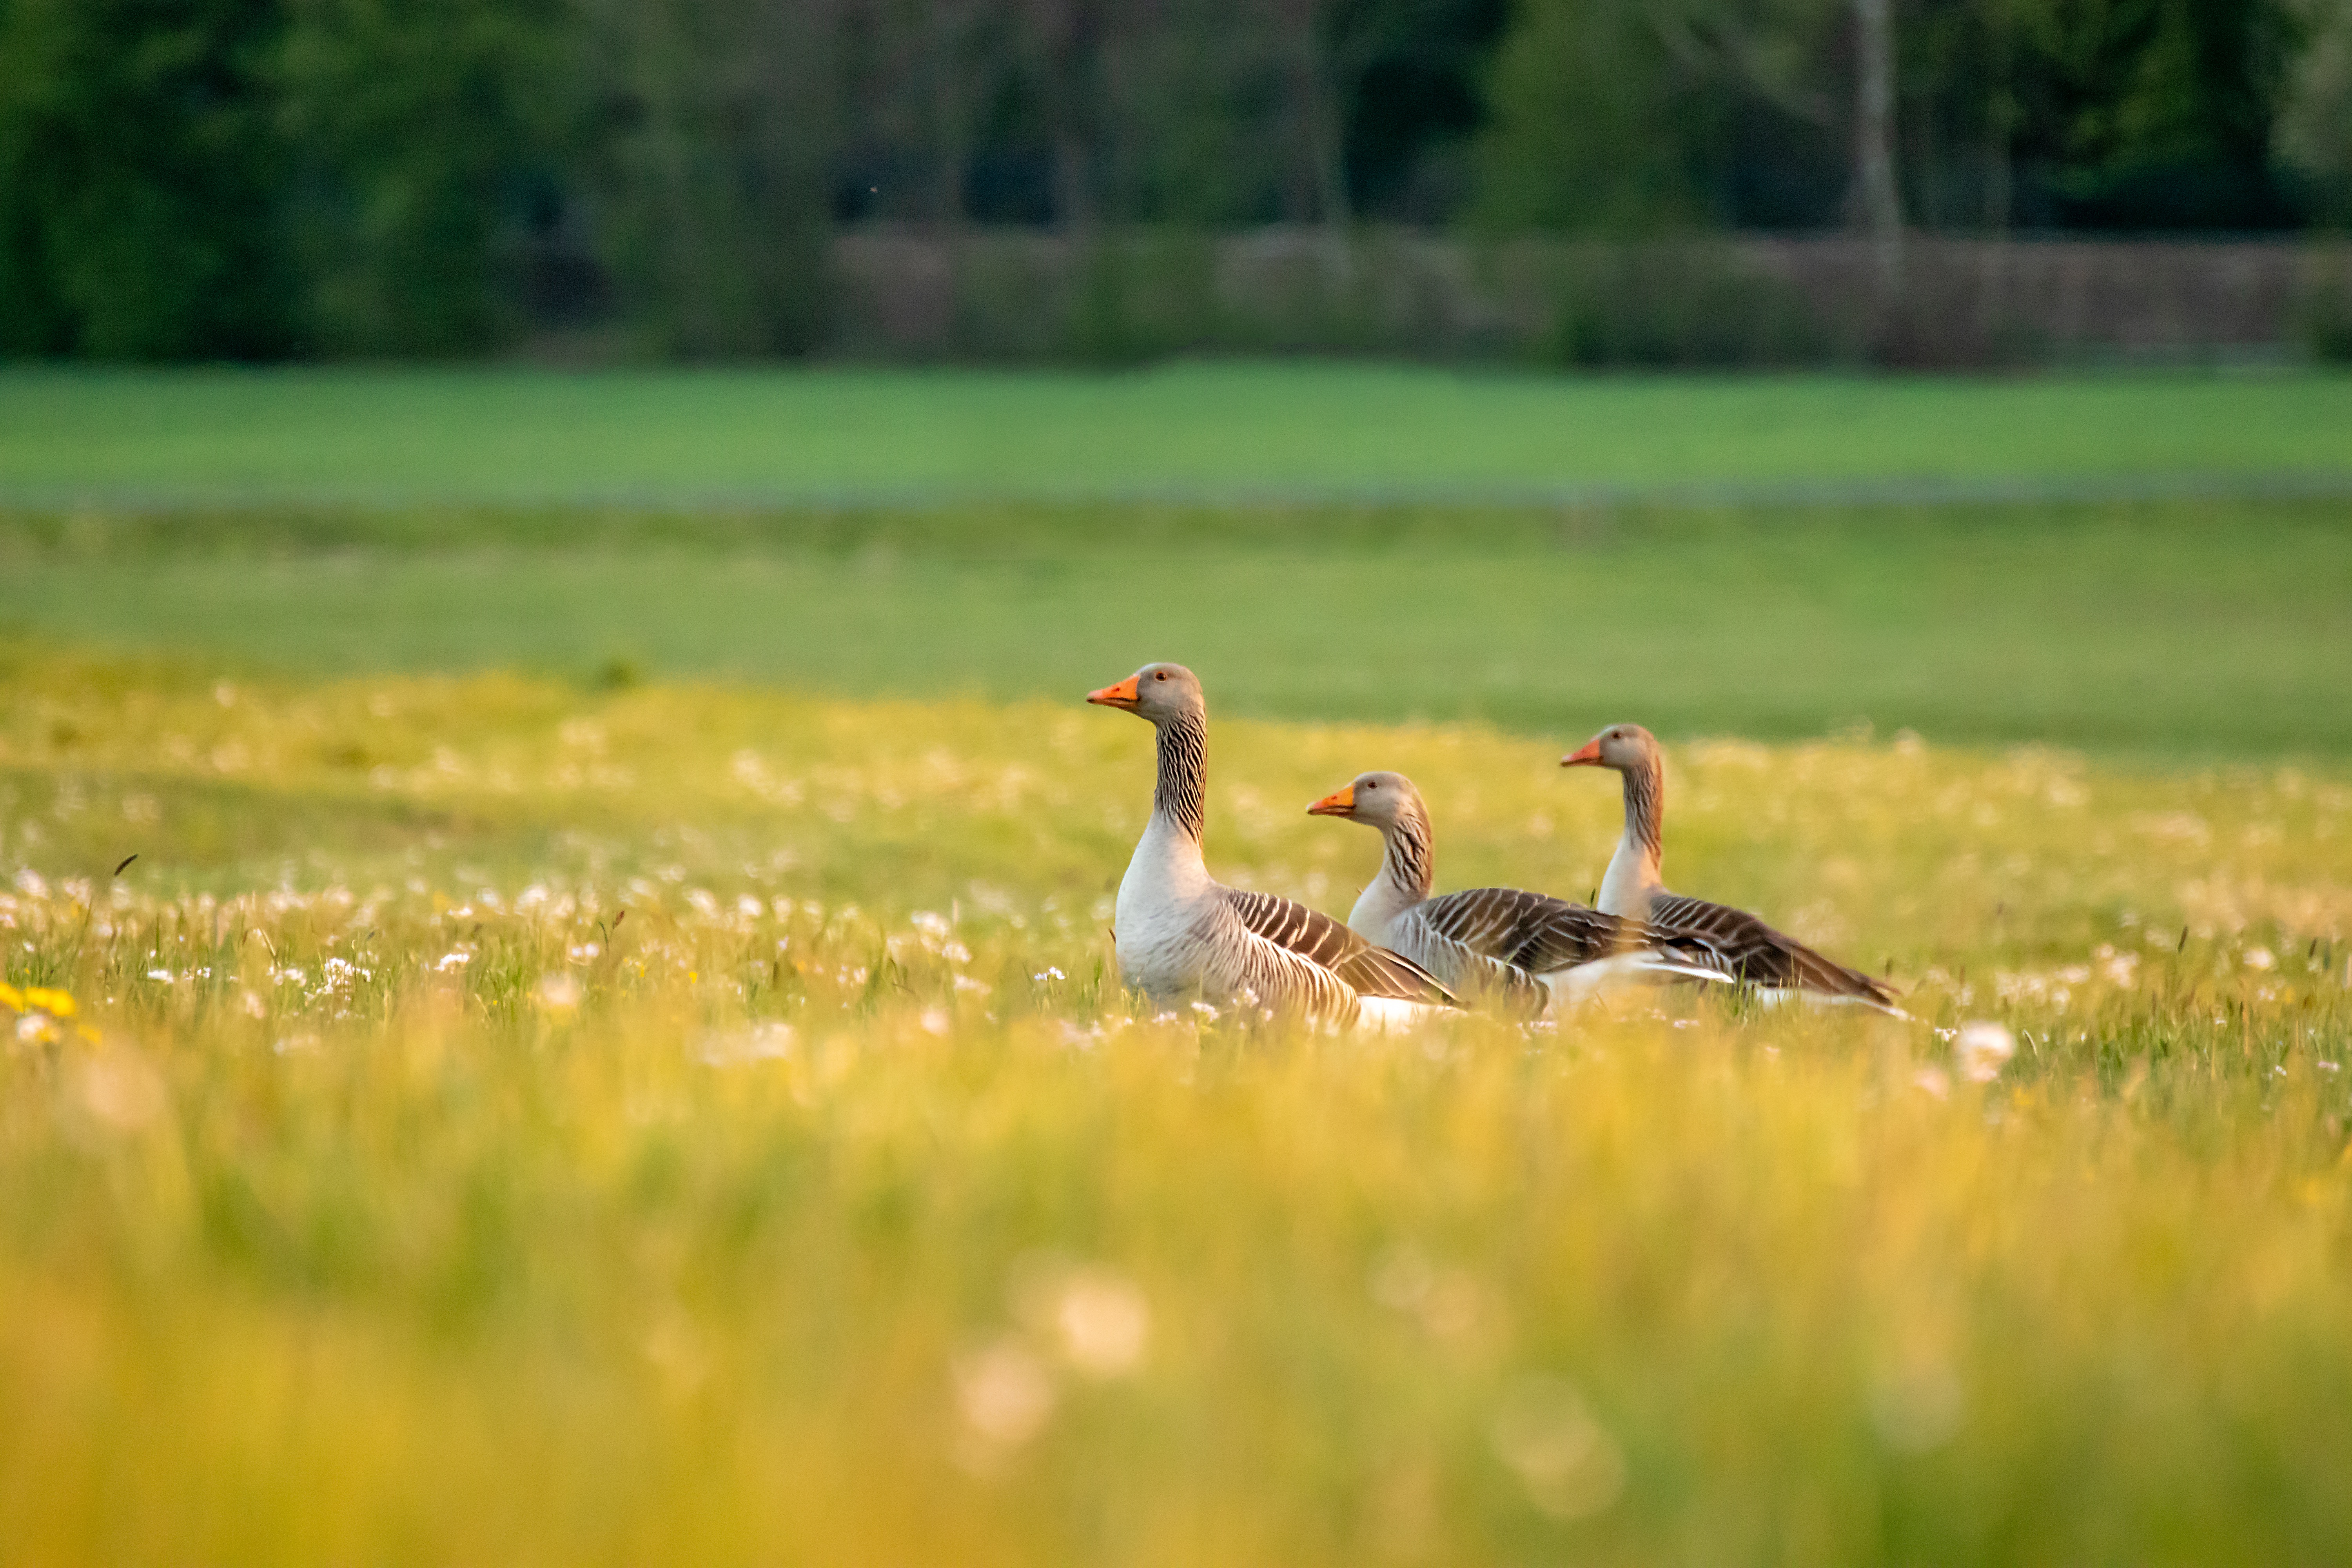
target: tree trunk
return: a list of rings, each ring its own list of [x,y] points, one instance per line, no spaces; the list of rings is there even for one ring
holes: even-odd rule
[[[1892,0],[1854,0],[1857,66],[1854,190],[1856,215],[1875,243],[1877,266],[1882,289],[1892,289],[1899,273],[1903,221],[1895,165],[1895,60]]]

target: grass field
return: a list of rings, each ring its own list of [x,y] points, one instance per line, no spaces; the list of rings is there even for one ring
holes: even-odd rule
[[[1816,376],[1558,378],[1352,365],[1185,364],[1123,374],[829,370],[572,374],[531,370],[195,372],[0,371],[0,504],[252,502],[764,505],[953,498],[1394,499],[1672,493],[2160,491],[2184,486],[2352,486],[2352,376],[2313,373],[2144,374],[1975,381]]]
[[[1898,742],[1677,747],[1670,868],[1682,884],[1756,905],[1906,986],[1919,1026],[1641,1000],[1535,1035],[1475,1018],[1412,1037],[1322,1038],[1135,1010],[1105,978],[1107,898],[1148,800],[1148,730],[1076,703],[849,702],[692,686],[604,692],[517,678],[218,680],[212,667],[17,652],[0,667],[0,965],[23,1013],[0,1069],[0,1545],[7,1562],[984,1563],[2338,1561],[2352,1548],[2352,1168],[2346,1152],[2352,777],[2267,764],[2181,773]],[[1410,771],[1433,800],[1444,879],[1590,888],[1613,830],[1606,783],[1559,771],[1556,747],[1477,727],[1322,728],[1226,721],[1214,729],[1212,862],[1234,878],[1342,908],[1375,858],[1369,833],[1303,816],[1304,804],[1365,765]],[[2020,1044],[1979,1083],[1945,1030],[1998,1019]]]
[[[614,674],[751,679],[837,695],[970,695],[1008,700],[1081,691],[1148,657],[1179,656],[1213,674],[1225,711],[1301,720],[1476,719],[1561,741],[1633,717],[1667,734],[1805,738],[1869,724],[1953,743],[2033,741],[2141,757],[2343,756],[2352,752],[2352,502],[2310,501],[1767,512],[1519,509],[949,508],[883,514],[760,513],[708,519],[576,512],[0,516],[0,624],[52,638],[203,654],[226,668],[362,671],[519,668],[583,681]]]
[[[0,372],[0,1557],[13,1563],[2338,1563],[2352,1552],[2352,381],[2302,375],[1986,382],[1505,379],[1358,368],[1190,367],[1133,376]],[[1532,1029],[1467,1016],[1406,1036],[1318,1036],[1192,1008],[1161,1016],[1117,986],[1106,922],[1149,797],[1150,731],[1079,696],[1158,656],[1195,664],[1213,700],[1212,868],[1339,913],[1375,865],[1377,840],[1303,807],[1366,767],[1410,773],[1433,802],[1443,887],[1506,882],[1586,896],[1617,832],[1612,783],[1555,763],[1601,723],[1642,719],[1670,742],[1669,879],[1756,910],[1902,987],[1914,1024],[1660,992]]]

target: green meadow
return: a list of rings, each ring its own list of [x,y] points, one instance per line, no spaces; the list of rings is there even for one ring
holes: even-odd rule
[[[859,369],[562,372],[559,370],[0,371],[0,502],[585,504],[767,505],[959,499],[1352,500],[1869,490],[2026,493],[2321,485],[2340,494],[2352,480],[2352,376],[2319,372],[2149,373],[1962,380],[1822,375],[1565,377],[1372,365],[1204,363],[1113,374]]]
[[[538,371],[0,374],[0,1559],[12,1563],[2339,1563],[2352,1539],[2352,382],[2280,374],[1991,382],[1483,379],[1359,367],[1194,367],[1113,378],[821,372],[571,376]],[[1374,837],[1303,808],[1368,767],[1408,772],[1433,805],[1440,885],[1591,889],[1618,830],[1613,781],[1556,762],[1602,722],[1641,719],[1667,739],[1669,880],[1753,910],[1901,988],[1910,1023],[1661,989],[1530,1026],[1469,1015],[1401,1035],[1315,1033],[1212,1008],[1157,1009],[1117,984],[1110,898],[1150,805],[1150,731],[1081,696],[1156,657],[1192,663],[1210,693],[1212,869],[1342,914],[1378,861]]]
[[[165,516],[99,511],[0,519],[0,620],[24,637],[204,656],[224,668],[338,672],[519,668],[574,680],[729,679],[845,696],[1068,697],[1149,658],[1181,657],[1204,671],[1226,710],[1296,720],[1476,720],[1565,742],[1631,716],[1666,734],[1796,739],[1867,726],[1960,743],[2038,742],[2146,757],[2340,756],[2352,749],[2352,534],[2342,501],[2178,502],[1699,511],[1627,507],[1209,509],[1097,503],[687,516],[560,510]]]

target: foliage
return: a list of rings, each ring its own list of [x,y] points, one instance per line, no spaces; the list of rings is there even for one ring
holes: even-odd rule
[[[602,0],[591,8],[593,38],[606,100],[600,166],[606,242],[632,319],[659,350],[695,358],[803,353],[821,339],[828,319],[824,255],[829,153],[836,144],[835,48],[823,5],[776,5],[748,0],[678,0],[651,6],[632,0]]]
[[[1754,222],[1739,171],[1748,149],[1760,144],[1783,163],[1840,164],[1821,133],[1838,118],[1823,77],[1831,11],[1811,0],[1760,0],[1755,4],[1642,5],[1627,0],[1530,0],[1500,48],[1491,89],[1493,124],[1484,145],[1479,216],[1489,226],[1563,227],[1589,232],[1642,233],[1695,224]],[[1832,218],[1837,184],[1832,178],[1828,209],[1815,197],[1812,222]]]
[[[2289,170],[2308,187],[2315,214],[2336,228],[2352,228],[2352,5],[2343,0],[2304,0],[2298,16],[2305,44],[2294,62],[2291,86],[2274,129],[2278,153]]]
[[[289,22],[280,68],[280,109],[290,150],[304,162],[298,212],[316,344],[328,352],[431,356],[474,351],[511,339],[520,323],[522,249],[529,232],[551,227],[560,216],[560,153],[571,127],[562,0],[287,0]]]
[[[2334,1561],[2352,1543],[2347,1351],[2352,784],[2336,772],[2115,770],[2048,750],[1990,756],[1902,743],[1676,746],[1669,866],[1899,978],[1919,1026],[1643,996],[1541,1032],[1476,1019],[1400,1037],[1323,1037],[1135,1006],[1106,981],[1099,910],[1149,796],[1143,727],[1075,705],[839,704],[709,688],[583,692],[526,679],[222,682],[205,668],[37,655],[0,663],[0,1471],[10,1561],[467,1561],[1438,1562],[1842,1561]],[[1375,862],[1370,837],[1298,807],[1375,761],[1412,772],[1438,805],[1442,875],[1578,889],[1614,834],[1613,792],[1553,766],[1559,748],[1467,728],[1335,730],[1219,721],[1209,847],[1224,874],[1340,908]],[[1963,1018],[2005,1026],[2015,1058],[1946,1036]]]
[[[1263,225],[1445,224],[1603,234],[1837,225],[1845,213],[1852,90],[1847,8],[1830,0],[1533,0],[1511,9],[1494,0],[1184,0],[1128,7],[1090,0],[812,0],[781,6],[745,0],[9,0],[0,7],[0,353],[177,359],[480,353],[532,330],[609,327],[604,344],[699,357],[795,354],[830,344],[835,320],[824,239],[840,224],[911,224],[950,236],[975,223],[1164,235]],[[1933,226],[2273,227],[2341,213],[2338,0],[1916,0],[1900,16],[1901,164],[1912,215]],[[1114,360],[1202,336],[1093,307],[1057,352]],[[1107,277],[1123,259],[1118,247],[1088,249]]]
[[[1969,227],[2265,228],[2290,222],[2292,210],[2272,174],[2270,141],[2299,44],[2299,26],[2282,0],[2210,0],[2173,6],[2050,0],[1934,0],[1900,13],[1898,80],[1906,205],[1932,226]],[[1804,0],[1686,0],[1669,5],[1530,0],[1497,56],[1480,198],[1484,220],[1610,232],[1692,224],[1790,226],[1836,223],[1847,203],[1851,85],[1843,8]],[[2296,123],[2327,124],[2324,84],[2311,113]],[[2325,79],[2329,54],[2315,49],[2309,68]]]
[[[0,6],[0,353],[137,359],[275,357],[298,342],[302,324],[287,301],[296,281],[277,195],[287,168],[267,86],[284,22],[271,0],[8,0]]]
[[[2244,228],[2276,225],[2284,209],[2269,174],[2272,130],[2294,44],[2293,15],[2275,0],[2207,0],[2159,7],[2109,0],[2102,4],[2029,6],[2001,16],[2021,46],[2012,59],[2021,115],[2015,152],[2038,175],[2056,219],[2096,226],[2179,228],[2207,225]]]

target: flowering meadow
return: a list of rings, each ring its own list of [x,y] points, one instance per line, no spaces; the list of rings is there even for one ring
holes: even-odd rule
[[[2341,1563],[2352,1554],[2352,772],[2336,764],[2097,763],[2061,750],[1953,750],[1906,732],[1785,745],[1670,744],[1666,876],[1677,889],[1745,905],[1901,988],[1912,1022],[1657,990],[1536,1026],[1468,1015],[1402,1035],[1324,1035],[1125,994],[1109,957],[1110,896],[1149,805],[1150,731],[1079,702],[833,701],[726,686],[587,687],[511,676],[286,680],[16,647],[0,651],[0,1551],[7,1563]],[[1506,882],[1586,897],[1616,837],[1615,781],[1558,769],[1564,743],[1470,726],[1318,727],[1213,719],[1209,861],[1223,877],[1343,913],[1378,859],[1374,836],[1303,808],[1367,767],[1407,772],[1431,801],[1442,888]]]

